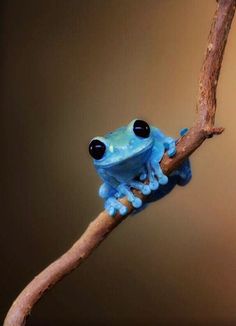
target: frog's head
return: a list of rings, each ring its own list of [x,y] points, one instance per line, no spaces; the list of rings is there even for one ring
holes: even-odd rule
[[[94,163],[96,167],[107,168],[118,165],[131,160],[134,164],[137,158],[137,161],[144,160],[151,151],[153,144],[153,139],[150,127],[145,121],[141,120],[132,120],[129,124],[105,135],[104,137],[96,137],[92,139],[89,145],[89,151],[90,155],[94,158]]]

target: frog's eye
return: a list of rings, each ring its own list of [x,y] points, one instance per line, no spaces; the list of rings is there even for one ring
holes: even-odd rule
[[[140,120],[136,120],[133,125],[133,130],[135,134],[136,135],[143,138],[148,138],[150,134],[150,128],[146,121]]]
[[[101,141],[97,139],[95,139],[91,141],[89,145],[89,152],[92,157],[97,160],[100,160],[103,156],[106,150],[106,145]]]

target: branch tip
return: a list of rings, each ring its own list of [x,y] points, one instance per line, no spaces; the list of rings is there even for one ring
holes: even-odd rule
[[[225,129],[224,127],[214,127],[210,129],[210,128],[204,130],[205,137],[207,138],[211,138],[215,135],[219,135],[223,133]]]

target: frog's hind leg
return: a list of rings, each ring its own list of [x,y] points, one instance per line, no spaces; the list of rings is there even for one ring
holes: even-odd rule
[[[175,182],[180,186],[184,186],[189,183],[192,177],[191,167],[189,159],[186,159],[181,165],[178,169],[174,170],[170,175],[171,177],[175,176],[177,181]]]
[[[178,181],[178,185],[183,186],[184,186],[188,183],[189,183],[192,177],[192,174],[190,160],[188,159],[186,159],[182,164],[179,170],[180,170],[180,176]]]

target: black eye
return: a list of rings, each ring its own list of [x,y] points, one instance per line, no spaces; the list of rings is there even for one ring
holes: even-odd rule
[[[89,152],[92,157],[97,160],[101,159],[103,156],[106,150],[106,148],[105,144],[101,141],[97,139],[93,139],[89,145]]]
[[[145,121],[141,120],[137,120],[134,122],[133,129],[133,130],[135,134],[136,135],[143,138],[148,138],[150,134],[150,128],[149,126]]]

